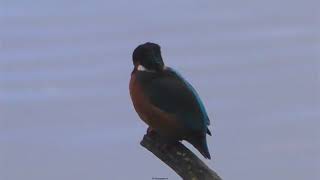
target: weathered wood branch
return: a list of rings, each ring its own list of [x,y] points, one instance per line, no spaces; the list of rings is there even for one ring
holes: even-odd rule
[[[144,147],[151,152],[170,167],[181,177],[185,180],[222,180],[221,178],[194,154],[180,142],[174,145],[171,145],[167,147],[160,141],[158,135],[151,135],[147,133],[144,137],[140,144]]]

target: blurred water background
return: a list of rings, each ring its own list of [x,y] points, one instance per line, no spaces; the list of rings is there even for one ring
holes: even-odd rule
[[[208,139],[213,160],[206,162],[226,180],[283,180],[320,179],[320,115],[319,54],[320,46],[319,1],[313,0],[226,1],[190,0],[132,1],[128,0],[110,1],[31,0],[27,1],[1,0],[0,19],[0,174],[0,180],[107,180],[167,178],[180,179],[177,175],[150,153],[139,145],[146,128],[133,109],[129,95],[128,84],[132,68],[131,53],[138,44],[150,41],[162,44],[163,57],[167,65],[175,68],[195,86],[204,102],[212,122],[213,137]]]

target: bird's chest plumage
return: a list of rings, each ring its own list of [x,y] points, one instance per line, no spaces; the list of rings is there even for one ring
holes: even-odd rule
[[[147,95],[144,85],[145,82],[135,73],[133,72],[131,76],[130,83],[130,93],[133,104],[134,107],[139,116],[144,122],[157,131],[162,134],[168,136],[179,136],[177,132],[180,127],[175,118],[174,115],[166,113],[162,111],[151,103],[148,96]]]
[[[130,83],[130,87],[129,85],[130,90],[130,94],[134,107],[141,119],[142,119],[145,121],[147,121],[152,115],[151,113],[150,102],[148,102],[147,98],[143,92],[143,87],[142,89],[141,84],[138,79],[136,75],[136,74],[133,73],[131,76]],[[148,122],[145,123],[149,124]]]

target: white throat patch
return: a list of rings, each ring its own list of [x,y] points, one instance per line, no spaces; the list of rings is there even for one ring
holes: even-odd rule
[[[141,65],[138,65],[137,69],[138,71],[151,72],[156,72],[154,70],[150,70]]]

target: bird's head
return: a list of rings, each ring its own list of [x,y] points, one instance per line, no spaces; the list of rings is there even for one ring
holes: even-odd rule
[[[138,46],[134,51],[132,56],[133,60],[133,63],[135,67],[135,69],[142,71],[159,72],[163,70],[164,68],[164,64],[161,54],[160,46],[157,44],[149,42],[148,42]]]

